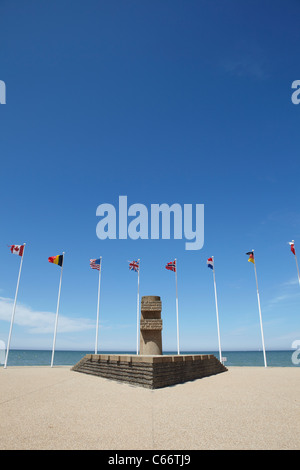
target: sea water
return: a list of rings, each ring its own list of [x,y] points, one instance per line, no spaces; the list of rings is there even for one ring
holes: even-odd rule
[[[7,366],[48,366],[51,362],[52,351],[48,350],[10,350],[8,357]],[[264,366],[263,351],[223,351],[221,356],[226,357],[225,366],[246,366],[255,367]],[[266,351],[267,365],[273,367],[300,367],[300,352],[297,357],[294,350],[283,350],[275,351]],[[76,351],[56,350],[54,357],[54,365],[59,366],[73,366],[82,358],[87,354],[93,353],[93,351]],[[219,352],[215,351],[184,351],[180,354],[186,354],[190,355],[199,354],[213,354],[219,359]],[[135,354],[135,351],[99,351],[99,353],[108,354]],[[172,354],[177,355],[175,351],[170,351],[163,354]]]

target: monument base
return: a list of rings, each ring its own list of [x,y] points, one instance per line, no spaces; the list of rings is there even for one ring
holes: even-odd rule
[[[137,386],[153,389],[165,387],[205,377],[227,371],[227,368],[213,355],[162,355],[158,356],[136,355],[97,354],[88,354],[81,359],[71,370],[75,371],[90,374],[117,381],[124,382]]]

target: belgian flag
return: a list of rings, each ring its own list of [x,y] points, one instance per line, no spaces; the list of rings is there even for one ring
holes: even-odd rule
[[[49,256],[48,261],[51,263],[61,266],[63,265],[63,261],[64,255],[59,255],[57,256],[50,257]]]
[[[251,252],[247,252],[246,255],[250,255],[249,256],[248,262],[253,262],[251,263],[255,264],[254,257],[254,253],[252,250]]]

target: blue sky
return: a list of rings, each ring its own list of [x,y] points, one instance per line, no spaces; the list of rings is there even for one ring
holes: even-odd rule
[[[50,2],[0,1],[0,79],[6,83],[6,105],[0,105],[1,213],[0,259],[0,340],[7,340],[20,259],[10,253],[7,245],[27,242],[11,344],[12,348],[51,349],[52,344],[60,268],[47,262],[48,257],[66,252],[65,259],[56,345],[57,349],[94,349],[98,277],[89,266],[89,258],[103,257],[100,311],[99,350],[134,350],[136,342],[136,309],[137,275],[128,269],[128,260],[141,258],[140,295],[160,295],[162,300],[163,350],[176,350],[175,277],[164,268],[167,262],[178,258],[178,280],[180,343],[181,350],[217,350],[218,345],[212,272],[206,266],[207,257],[215,257],[222,348],[226,350],[261,349],[261,341],[254,272],[244,253],[255,248],[266,349],[288,349],[300,336],[300,293],[295,262],[287,243],[293,238],[300,248],[299,174],[299,138],[300,107],[291,102],[292,82],[300,78],[298,54],[300,4],[296,1],[157,1],[54,1]],[[184,240],[99,240],[96,235],[96,208],[103,203],[111,203],[117,208],[119,195],[128,196],[128,205],[141,202],[150,210],[151,204],[205,204],[204,245],[200,251],[186,251]]]

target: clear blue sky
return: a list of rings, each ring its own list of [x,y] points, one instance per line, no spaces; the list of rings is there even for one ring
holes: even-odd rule
[[[255,248],[266,349],[289,349],[294,340],[300,339],[300,293],[295,262],[287,242],[294,238],[300,256],[299,160],[300,107],[291,103],[292,82],[300,78],[299,46],[300,40],[299,20],[300,4],[296,0],[214,1],[142,0],[22,2],[0,2],[0,79],[6,83],[6,105],[0,105],[1,207],[0,260],[0,339],[6,342],[20,259],[10,253],[7,245],[27,242],[11,344],[11,348],[51,349],[52,344],[60,268],[47,262],[47,258],[66,251],[56,345],[57,349],[94,349],[98,274],[89,267],[89,258],[103,257],[100,311],[99,348],[103,350],[134,350],[136,342],[136,308],[137,274],[129,271],[127,260],[141,258],[140,294],[162,296],[163,350],[176,350],[175,277],[163,266],[176,257],[178,261],[178,277],[180,344],[182,350],[217,350],[218,345],[212,272],[206,266],[207,257],[215,257],[222,349],[260,349],[261,341],[254,272],[244,253]],[[96,209],[101,202],[117,205],[119,195],[128,195],[128,204],[141,203],[149,207],[153,203],[205,204],[205,243],[200,251],[185,251],[184,240],[99,240],[96,235]]]

